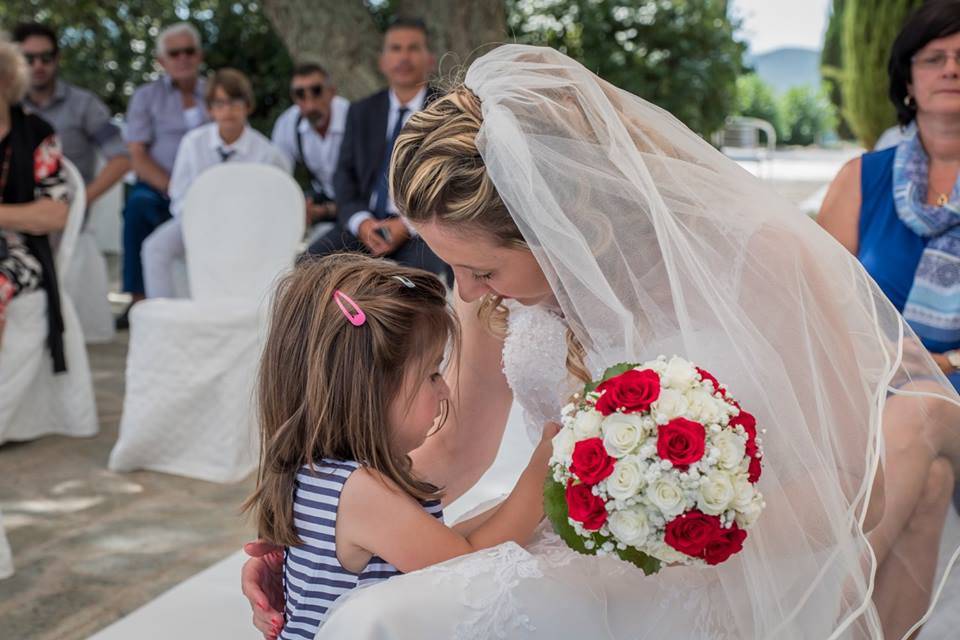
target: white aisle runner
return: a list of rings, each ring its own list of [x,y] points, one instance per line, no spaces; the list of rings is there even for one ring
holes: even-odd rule
[[[261,636],[252,625],[252,613],[246,600],[240,592],[240,570],[247,556],[238,552],[195,575],[93,636],[89,640],[191,640],[195,638],[228,638],[232,640],[262,640]],[[528,460],[533,447],[527,438],[520,412],[515,406],[510,416],[504,438],[494,464],[474,487],[445,510],[445,521],[453,522],[478,505],[509,493]],[[951,575],[935,614],[920,635],[920,640],[945,640],[955,638],[960,627],[960,568]],[[947,527],[960,528],[960,516],[951,508]],[[954,551],[942,549],[942,554]]]

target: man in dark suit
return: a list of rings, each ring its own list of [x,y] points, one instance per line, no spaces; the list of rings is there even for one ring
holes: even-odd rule
[[[380,69],[389,82],[389,87],[351,105],[334,181],[338,214],[336,228],[309,246],[308,253],[318,255],[345,250],[365,251],[375,256],[385,256],[404,264],[425,269],[444,276],[450,281],[449,269],[398,215],[389,193],[387,178],[389,160],[397,134],[411,114],[423,108],[437,93],[425,83],[436,61],[429,49],[427,29],[420,19],[397,19],[386,30],[379,63]]]

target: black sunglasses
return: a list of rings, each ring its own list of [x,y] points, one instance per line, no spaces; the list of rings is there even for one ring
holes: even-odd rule
[[[171,49],[166,52],[166,55],[171,58],[177,58],[184,55],[191,57],[197,53],[197,49],[194,47],[186,47],[182,48],[176,49]]]
[[[310,97],[317,98],[323,94],[325,87],[323,84],[315,84],[305,87],[297,87],[292,89],[291,92],[295,100],[302,100],[306,98],[309,91]]]
[[[47,52],[35,53],[25,53],[24,56],[28,65],[31,65],[38,60],[44,64],[50,64],[55,59],[56,55],[53,51],[45,51]]]

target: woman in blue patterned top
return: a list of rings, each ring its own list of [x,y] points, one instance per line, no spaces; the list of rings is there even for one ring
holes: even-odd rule
[[[355,588],[509,541],[524,545],[543,516],[541,488],[546,477],[555,427],[549,425],[511,495],[497,507],[449,529],[442,521],[443,490],[413,472],[408,454],[444,423],[449,392],[439,367],[449,346],[454,363],[458,358],[458,326],[442,284],[433,274],[354,254],[338,254],[301,263],[279,286],[260,372],[259,397],[262,444],[258,486],[245,507],[255,509],[261,538],[285,546],[283,565],[284,620],[274,620],[273,637],[312,640],[336,600]]]
[[[916,123],[916,129],[895,147],[862,155],[845,165],[830,187],[819,216],[820,224],[860,260],[864,267],[907,320],[955,387],[960,388],[960,171],[960,0],[935,0],[924,4],[908,19],[894,43],[889,63],[890,93],[901,127]]]

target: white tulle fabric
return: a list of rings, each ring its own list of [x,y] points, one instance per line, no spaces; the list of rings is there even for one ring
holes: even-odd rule
[[[891,305],[853,257],[809,219],[656,106],[607,84],[576,62],[551,49],[506,44],[479,59],[469,69],[465,83],[482,101],[484,123],[477,142],[490,176],[551,284],[562,315],[510,323],[530,336],[507,343],[504,359],[508,378],[527,414],[541,419],[569,389],[552,389],[566,349],[556,338],[556,324],[571,328],[588,352],[587,365],[596,374],[611,364],[679,353],[712,371],[759,420],[767,459],[760,484],[768,505],[741,553],[716,568],[669,568],[650,578],[616,560],[579,557],[567,551],[547,529],[527,551],[510,544],[388,581],[345,600],[318,638],[558,638],[883,638],[871,597],[877,565],[861,523],[879,467],[900,462],[882,458],[884,408],[889,398],[921,389],[951,410],[960,399]],[[955,554],[941,554],[938,576],[944,575]],[[930,422],[944,418],[931,410]]]

